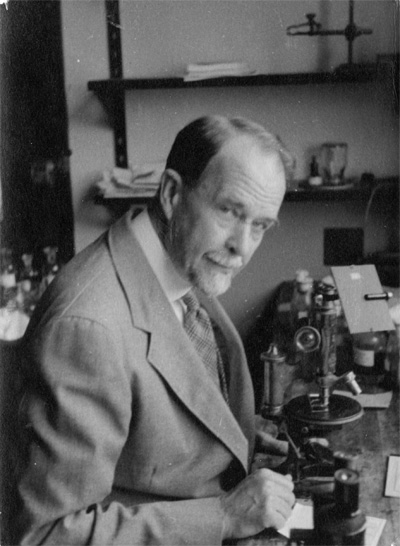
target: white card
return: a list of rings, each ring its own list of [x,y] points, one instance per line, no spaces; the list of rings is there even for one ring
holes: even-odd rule
[[[385,496],[396,497],[400,497],[400,456],[389,456],[387,473],[386,480],[385,492]]]

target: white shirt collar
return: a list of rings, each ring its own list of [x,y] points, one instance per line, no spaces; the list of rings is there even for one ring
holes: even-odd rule
[[[152,224],[147,210],[144,210],[132,220],[131,228],[159,282],[168,299],[175,308],[176,302],[182,298],[192,287],[189,282],[182,278],[177,271],[159,238]]]

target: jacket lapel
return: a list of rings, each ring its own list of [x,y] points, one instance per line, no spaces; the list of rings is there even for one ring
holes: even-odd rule
[[[230,385],[230,396],[233,401],[232,411],[228,408],[222,394],[209,376],[201,360],[179,322],[145,256],[130,229],[132,213],[128,213],[112,226],[109,233],[109,243],[112,259],[130,307],[134,326],[150,333],[150,343],[147,359],[153,365],[187,408],[239,459],[247,472],[249,462],[248,457],[252,450],[253,439],[252,424],[254,417],[254,409],[248,399],[252,400],[252,392],[249,378],[243,373],[243,361],[239,363],[237,354]],[[204,303],[225,334],[231,330],[229,320],[210,300]],[[239,359],[245,356],[239,354]],[[245,395],[240,394],[245,390]]]

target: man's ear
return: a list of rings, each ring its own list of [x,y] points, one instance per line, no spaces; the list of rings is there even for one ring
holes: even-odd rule
[[[174,169],[166,169],[162,175],[160,185],[160,202],[166,218],[170,220],[181,199],[183,188],[182,178]]]

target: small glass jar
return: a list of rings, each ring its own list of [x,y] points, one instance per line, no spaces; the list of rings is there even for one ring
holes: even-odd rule
[[[323,144],[320,151],[320,159],[319,163],[324,185],[332,186],[336,186],[344,184],[344,174],[347,164],[348,147],[347,143],[335,142]]]

